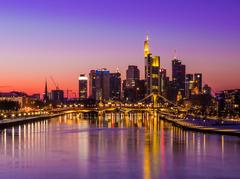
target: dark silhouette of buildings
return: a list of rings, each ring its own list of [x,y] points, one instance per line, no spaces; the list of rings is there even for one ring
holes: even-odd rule
[[[64,103],[64,91],[59,89],[55,89],[57,90],[52,90],[50,94],[50,101],[53,103],[57,104]]]
[[[49,97],[48,90],[47,79],[45,82],[45,88],[43,96],[43,99],[44,103],[48,103],[49,101]]]

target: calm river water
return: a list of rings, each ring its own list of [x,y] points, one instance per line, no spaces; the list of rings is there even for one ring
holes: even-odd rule
[[[185,131],[166,122],[161,121],[153,123],[154,120],[149,120],[141,114],[133,114],[125,120],[119,113],[114,114],[108,114],[99,121],[82,120],[83,117],[70,114],[52,119],[3,130],[0,133],[0,178],[20,179],[63,178],[69,179],[82,178],[93,179],[98,178],[105,179],[115,179],[122,178],[141,179],[160,178],[164,179],[171,178],[225,178],[229,179],[234,178],[240,178],[240,137],[225,136]]]

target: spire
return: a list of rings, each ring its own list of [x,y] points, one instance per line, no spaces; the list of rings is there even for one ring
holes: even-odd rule
[[[149,41],[149,37],[148,32],[146,36],[146,41]]]
[[[150,53],[149,46],[149,36],[147,33],[146,40],[144,42],[144,55],[145,59]]]
[[[176,53],[176,49],[174,49],[174,59],[177,59]]]

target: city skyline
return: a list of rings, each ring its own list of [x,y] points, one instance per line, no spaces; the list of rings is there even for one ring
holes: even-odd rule
[[[128,65],[137,65],[141,72],[141,78],[144,78],[144,65],[143,42],[147,33],[150,37],[150,49],[152,53],[161,56],[161,68],[166,68],[168,76],[171,76],[171,61],[174,55],[173,49],[177,49],[177,55],[187,67],[187,73],[203,73],[203,83],[207,83],[216,91],[235,88],[239,88],[240,80],[235,77],[240,75],[238,71],[239,63],[238,57],[239,49],[239,34],[240,26],[238,21],[239,15],[237,7],[238,2],[233,0],[230,4],[225,1],[201,1],[201,3],[193,3],[186,0],[183,4],[173,0],[169,3],[150,1],[149,3],[143,2],[137,4],[125,1],[116,4],[106,1],[102,4],[97,2],[93,3],[79,2],[73,0],[68,3],[64,1],[57,2],[53,1],[47,6],[47,1],[31,2],[27,0],[20,4],[15,0],[10,4],[4,1],[0,12],[1,24],[4,28],[0,30],[1,41],[0,50],[0,58],[5,67],[1,71],[0,86],[12,86],[8,88],[0,88],[0,92],[13,90],[24,91],[31,94],[37,92],[41,94],[44,90],[45,78],[54,77],[60,87],[65,90],[70,89],[77,92],[79,75],[83,73],[87,75],[91,69],[106,68],[113,72],[118,68],[124,80]],[[48,84],[50,89],[56,88],[49,80]],[[144,12],[147,3],[151,13]],[[91,4],[93,10],[88,10]],[[132,12],[134,6],[136,11]],[[97,16],[104,12],[102,16]],[[217,3],[217,7],[213,6]]]

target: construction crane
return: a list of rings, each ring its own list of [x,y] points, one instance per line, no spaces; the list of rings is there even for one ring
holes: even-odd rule
[[[69,92],[72,92],[73,91],[68,89],[63,91],[66,92],[67,96],[67,100],[69,96]]]
[[[52,82],[56,88],[56,90],[59,90],[59,85],[57,84],[52,76],[50,76],[50,78]]]
[[[70,95],[75,97],[76,99],[76,92],[75,92],[72,90],[71,90],[68,89],[63,91],[66,92],[67,100]]]

